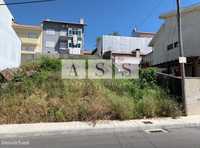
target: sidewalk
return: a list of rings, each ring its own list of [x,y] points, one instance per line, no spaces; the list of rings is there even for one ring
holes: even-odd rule
[[[135,130],[139,130],[156,129],[161,128],[168,129],[173,128],[192,127],[196,127],[200,126],[200,116],[190,116],[186,117],[181,117],[177,119],[167,118],[146,119],[140,120],[118,121],[98,121],[96,125],[92,123],[88,122],[77,122],[55,123],[48,123],[26,124],[20,124],[4,125],[0,125],[0,137],[7,137],[31,135],[43,135],[59,133],[71,134],[74,133],[93,132],[107,132],[112,131]]]

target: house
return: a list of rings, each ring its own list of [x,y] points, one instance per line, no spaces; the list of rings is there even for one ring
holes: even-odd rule
[[[37,54],[42,53],[42,30],[41,26],[25,25],[14,23],[13,22],[13,27],[16,32],[22,43],[21,52],[22,53],[21,57],[22,63],[27,61],[32,60],[36,57]]]
[[[12,23],[14,19],[14,18],[6,5],[0,5],[0,38],[1,36],[0,45],[0,70],[3,70],[7,68],[12,68],[20,66],[21,56],[21,42],[12,27]],[[0,4],[4,4],[6,3],[2,0],[0,0]]]
[[[80,55],[82,50],[84,49],[84,28],[85,26],[83,18],[82,20],[81,18],[79,23],[72,23],[59,21],[55,21],[47,19],[48,20],[43,21],[43,42],[42,40],[43,48],[43,53],[59,54],[63,54]]]
[[[153,59],[151,66],[156,66],[165,70],[163,71],[169,74],[173,74],[179,76],[180,74],[180,70],[178,60],[180,54],[179,53],[179,45],[178,38],[177,25],[176,10],[171,12],[160,15],[160,19],[164,20],[164,22],[157,33],[154,37],[150,43],[150,46],[153,47],[152,59]],[[184,56],[187,57],[186,72],[186,76],[200,76],[200,67],[199,63],[200,49],[200,43],[199,39],[200,33],[200,4],[198,4],[187,7],[181,9],[182,15],[182,24],[183,44]]]
[[[97,48],[96,53],[98,56],[102,56],[104,58],[110,58],[114,59],[115,62],[120,61],[120,60],[126,63],[136,63],[140,64],[141,60],[141,56],[142,58],[145,54],[146,55],[152,51],[152,48],[148,46],[152,38],[148,37],[133,37],[119,36],[103,35],[97,42]]]

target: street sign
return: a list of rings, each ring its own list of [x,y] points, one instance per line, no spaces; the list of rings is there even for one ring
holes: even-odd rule
[[[187,63],[187,61],[186,57],[179,57],[179,63],[183,63],[181,64],[185,63],[183,64]]]

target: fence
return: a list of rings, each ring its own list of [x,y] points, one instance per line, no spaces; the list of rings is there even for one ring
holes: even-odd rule
[[[161,73],[157,73],[157,81],[160,86],[166,89],[168,89],[170,94],[175,96],[180,97],[182,96],[181,79],[182,78],[174,76],[167,74]]]
[[[186,77],[185,82],[185,100],[186,114],[189,115],[200,115],[200,78],[198,77]],[[181,79],[180,77],[177,77],[170,75],[162,73],[157,73],[157,79],[158,83],[160,86],[168,89],[171,95],[178,96],[180,99],[182,96]]]

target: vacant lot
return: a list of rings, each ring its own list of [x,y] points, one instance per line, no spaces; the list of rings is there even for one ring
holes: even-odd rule
[[[140,74],[140,80],[61,80],[61,64],[60,60],[43,57],[43,58],[34,63],[28,64],[23,66],[15,72],[14,78],[10,81],[6,81],[0,76],[0,83],[1,87],[0,92],[0,124],[19,123],[53,122],[74,121],[83,121],[108,120],[124,120],[129,119],[169,116],[175,117],[181,115],[180,106],[175,99],[170,98],[167,93],[156,85],[155,74],[155,70],[153,69],[142,70]]]

